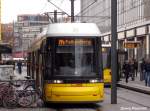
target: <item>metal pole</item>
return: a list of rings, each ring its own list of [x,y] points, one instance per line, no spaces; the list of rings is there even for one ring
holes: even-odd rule
[[[22,38],[22,58],[24,58],[24,54],[23,45],[23,36]]]
[[[74,22],[74,0],[71,0],[71,22]]]
[[[1,24],[1,11],[0,14],[0,44],[2,41],[2,33],[1,35],[2,31],[1,27],[2,29]],[[1,0],[0,1],[0,12],[1,10]]]
[[[57,10],[54,10],[54,23],[57,23]]]
[[[118,67],[117,60],[117,51],[116,47],[117,41],[117,0],[111,0],[111,36],[112,34],[111,43],[111,65],[112,77],[112,81],[111,96],[111,104],[117,104],[117,89],[116,85],[117,75],[117,65]]]

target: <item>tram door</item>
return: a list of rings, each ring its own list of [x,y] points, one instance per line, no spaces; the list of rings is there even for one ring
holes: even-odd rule
[[[119,79],[125,76],[123,74],[122,71],[123,73],[122,68],[125,60],[128,60],[128,55],[127,51],[118,50],[118,75],[119,73],[118,77],[119,75],[118,80],[121,80]]]

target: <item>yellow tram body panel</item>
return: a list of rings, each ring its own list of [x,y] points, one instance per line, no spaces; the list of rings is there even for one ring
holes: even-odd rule
[[[106,69],[105,68],[103,72],[104,78],[104,84],[111,84],[111,69],[107,68]]]
[[[96,102],[103,101],[104,99],[104,83],[91,83],[93,84],[87,83],[89,84],[45,84],[45,101],[47,102],[64,103],[74,103],[91,102]]]

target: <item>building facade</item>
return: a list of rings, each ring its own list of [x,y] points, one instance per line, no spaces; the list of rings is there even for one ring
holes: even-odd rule
[[[32,40],[34,40],[34,39],[41,31],[43,27],[45,27],[48,23],[49,25],[49,20],[47,16],[43,15],[36,15],[27,14],[23,15],[18,15],[17,22],[14,23],[14,38],[15,36],[14,43],[14,50],[13,50],[15,58],[16,57],[24,57],[26,54],[26,52],[28,48],[29,47]]]
[[[7,23],[9,24],[1,24],[1,38],[0,42],[1,40],[0,45],[0,61],[2,59],[3,60],[7,60],[11,59],[12,55],[11,52],[12,54],[13,40],[14,42],[13,31],[13,24],[11,23]]]
[[[13,39],[14,41],[13,32],[13,24],[11,23],[7,24],[1,24],[1,39],[3,43],[7,43],[11,45],[13,45]]]
[[[117,45],[118,49],[127,51],[128,53],[128,58],[142,59],[143,57],[149,58],[150,46],[149,47],[150,27],[150,11],[149,13],[150,5],[150,0],[117,0],[117,28],[118,32]],[[81,0],[81,16],[83,16],[81,19],[81,21],[86,22],[96,22],[99,27],[103,35],[103,42],[107,42],[107,43],[111,41],[111,33],[110,35],[111,27],[111,0]],[[133,42],[140,42],[140,46],[136,48],[131,47],[129,48],[124,47],[124,43],[129,41]]]

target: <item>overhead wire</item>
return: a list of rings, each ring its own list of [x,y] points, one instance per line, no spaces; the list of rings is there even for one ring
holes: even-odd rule
[[[95,1],[93,2],[86,7],[77,14],[76,15],[76,16],[82,13],[90,7],[97,2],[97,0],[93,0]]]
[[[65,14],[69,16],[70,16],[70,15],[59,7],[55,4],[49,0],[47,1],[54,6]]]
[[[46,1],[44,5],[41,9],[40,14],[41,14],[47,5],[47,3]]]

